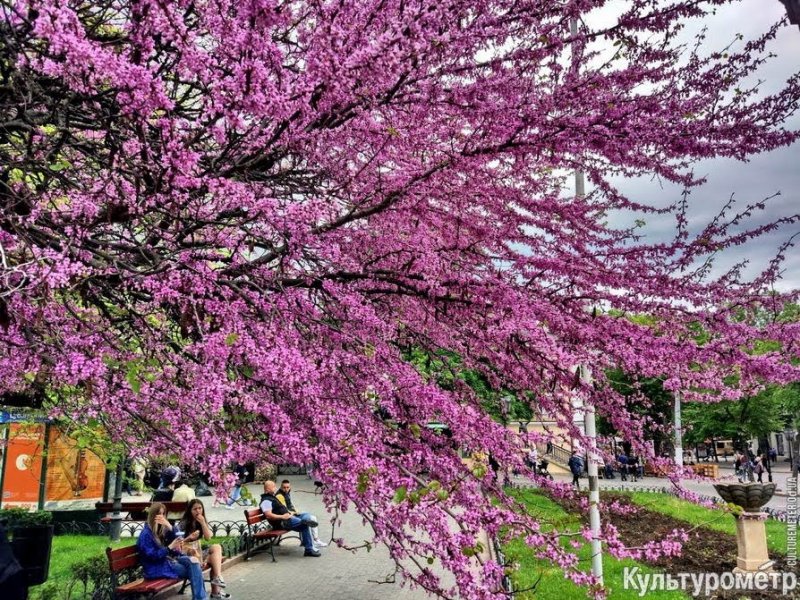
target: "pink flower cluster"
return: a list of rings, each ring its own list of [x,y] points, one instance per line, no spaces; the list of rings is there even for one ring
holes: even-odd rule
[[[0,395],[41,399],[60,417],[102,423],[112,438],[141,453],[166,454],[210,471],[221,482],[232,459],[315,464],[331,511],[359,511],[410,581],[445,597],[498,598],[502,571],[486,560],[482,538],[511,528],[598,598],[604,594],[578,562],[501,491],[504,469],[522,469],[522,442],[491,418],[464,374],[474,374],[489,395],[513,394],[564,432],[560,446],[574,439],[590,447],[572,418],[577,401],[589,404],[646,457],[646,420],[635,418],[604,375],[609,368],[666,380],[688,400],[712,401],[749,394],[765,384],[800,380],[796,359],[800,325],[770,318],[797,295],[772,293],[788,245],[750,281],[737,268],[714,274],[706,267],[723,249],[796,225],[798,216],[769,215],[766,201],[723,212],[701,227],[688,221],[687,198],[667,208],[621,194],[618,177],[645,176],[697,187],[691,165],[709,157],[742,158],[794,142],[799,135],[782,124],[796,109],[800,77],[770,94],[742,84],[768,57],[777,28],[723,50],[702,37],[694,47],[675,42],[684,24],[728,0],[631,0],[615,24],[595,24],[586,14],[613,1],[393,0],[323,3],[301,0],[15,0],[0,7],[3,75],[0,198],[0,242],[5,257],[0,288]],[[671,242],[647,242],[636,228],[615,226],[608,215],[671,215],[676,231]],[[677,552],[682,538],[678,534],[642,549],[639,556]],[[584,171],[592,192],[577,198],[564,172]],[[775,340],[783,352],[752,353],[757,339]],[[579,379],[574,366],[592,364],[594,383]],[[570,34],[569,20],[582,17],[578,35]],[[608,531],[610,549],[625,551]],[[430,369],[409,359],[422,354]]]

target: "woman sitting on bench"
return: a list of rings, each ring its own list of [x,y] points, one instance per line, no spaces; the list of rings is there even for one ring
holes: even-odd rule
[[[211,569],[211,580],[212,592],[210,598],[216,600],[230,598],[231,594],[221,591],[226,585],[221,575],[222,551],[220,544],[212,544],[205,549],[201,549],[200,537],[207,540],[212,538],[212,532],[206,520],[202,501],[196,498],[189,501],[185,513],[176,528],[176,533],[181,532],[184,536],[184,552],[190,556],[196,556]]]
[[[137,547],[145,579],[189,579],[192,591],[192,600],[207,600],[200,561],[197,557],[192,557],[182,554],[183,538],[176,536],[166,516],[166,510],[164,504],[154,501],[149,508],[147,522],[137,541]]]

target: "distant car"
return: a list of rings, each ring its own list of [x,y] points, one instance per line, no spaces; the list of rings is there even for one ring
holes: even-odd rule
[[[722,457],[726,457],[735,455],[735,451],[732,440],[715,440],[715,447],[717,456]]]

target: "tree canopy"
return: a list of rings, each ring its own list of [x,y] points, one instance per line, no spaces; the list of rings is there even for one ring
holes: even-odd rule
[[[757,277],[745,280],[739,266],[720,274],[709,269],[714,254],[798,221],[794,214],[763,220],[764,201],[735,209],[730,205],[703,227],[688,223],[686,196],[667,207],[625,196],[612,184],[615,177],[649,175],[692,187],[700,184],[690,167],[703,158],[748,156],[792,143],[799,135],[782,124],[797,109],[800,83],[796,75],[771,95],[748,79],[767,59],[778,24],[757,40],[679,42],[680,30],[729,0],[630,0],[612,22],[591,20],[592,11],[612,2],[580,0],[365,0],[349,2],[294,0],[0,0],[0,392],[5,398],[41,400],[57,415],[103,421],[114,436],[152,452],[176,452],[222,477],[228,460],[261,458],[318,465],[330,507],[359,510],[408,578],[443,597],[496,598],[504,571],[489,561],[478,568],[479,532],[519,534],[580,583],[591,583],[571,555],[508,501],[490,469],[462,464],[458,450],[488,450],[502,465],[520,464],[522,456],[507,432],[487,415],[475,390],[457,377],[446,390],[407,361],[409,349],[452,353],[487,386],[532,401],[571,431],[573,403],[579,397],[633,441],[643,427],[603,375],[610,367],[652,378],[667,373],[666,390],[681,387],[692,400],[734,399],[769,382],[797,381],[798,323],[741,321],[741,312],[776,311],[793,296],[769,295],[789,242]],[[609,216],[617,212],[672,214],[676,232],[670,241],[646,241],[637,227],[617,227]],[[575,196],[567,171],[581,169],[592,186],[588,196]],[[756,339],[777,340],[783,351],[756,355],[748,350]],[[591,386],[575,376],[578,364],[592,364],[596,379]],[[606,312],[609,306],[624,314],[650,314],[655,327]],[[445,439],[423,427],[431,420],[447,424],[453,435]],[[699,323],[708,336],[700,345],[692,334]],[[455,574],[441,580],[430,565]]]
[[[684,419],[687,429],[685,438],[688,443],[698,443],[715,438],[734,440],[738,446],[749,445],[749,440],[767,435],[771,432],[783,430],[785,418],[783,404],[779,398],[779,389],[766,389],[755,395],[736,401],[725,401],[713,404],[693,403],[684,407]]]

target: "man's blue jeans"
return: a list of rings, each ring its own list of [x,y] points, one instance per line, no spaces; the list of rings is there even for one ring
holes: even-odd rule
[[[190,557],[186,556],[179,556],[176,563],[173,563],[173,567],[180,579],[188,578],[192,591],[192,600],[203,600],[207,599],[204,580],[201,567],[199,562],[192,561]]]
[[[292,516],[289,520],[285,522],[285,528],[288,530],[299,532],[302,546],[308,551],[313,551],[314,549],[312,536],[307,525],[303,523],[302,519],[296,516]]]

